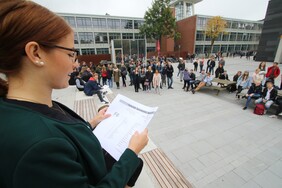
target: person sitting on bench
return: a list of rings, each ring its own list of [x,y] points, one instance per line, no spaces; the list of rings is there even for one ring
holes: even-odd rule
[[[98,75],[96,72],[93,77],[91,77],[85,85],[84,89],[84,93],[88,96],[94,96],[92,95],[97,94],[99,98],[102,103],[107,104],[108,102],[103,99],[102,94],[102,90],[101,92],[102,87],[98,84],[97,79],[98,81]]]
[[[75,78],[75,80],[76,86],[79,91],[84,91],[84,88],[86,83],[81,77],[81,73],[79,73]]]
[[[202,87],[207,86],[212,86],[212,81],[213,77],[212,79],[211,74],[209,71],[203,81],[199,83],[199,84],[195,90],[193,88],[192,93],[195,94],[195,92],[200,90]]]
[[[256,100],[255,102],[256,104],[263,103],[265,104],[265,113],[266,115],[267,111],[275,101],[278,92],[277,91],[274,87],[274,85],[272,81],[268,81],[266,84],[266,88],[264,88],[263,92],[262,97]]]
[[[276,100],[276,105],[277,103],[278,107],[276,111],[275,115],[268,116],[271,118],[277,118],[279,114],[281,117],[282,113],[282,97],[278,97]]]
[[[248,93],[244,96],[241,98],[247,98],[246,104],[244,108],[242,109],[245,110],[248,108],[249,104],[250,103],[252,98],[253,98],[257,99],[261,97],[262,93],[262,88],[261,81],[256,81],[255,84],[252,85],[248,91]]]

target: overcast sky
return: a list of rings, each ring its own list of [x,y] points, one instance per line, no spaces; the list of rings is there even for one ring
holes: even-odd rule
[[[107,13],[114,16],[144,17],[145,11],[151,6],[152,0],[33,0],[36,2],[50,9],[55,12],[66,13],[78,13],[91,14],[104,15]],[[268,3],[269,0],[204,0],[195,6],[195,10],[196,14],[202,14],[206,15],[227,17],[234,18],[252,20],[259,20],[264,19]]]

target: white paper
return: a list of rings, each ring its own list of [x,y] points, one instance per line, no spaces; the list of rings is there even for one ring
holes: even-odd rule
[[[157,107],[148,107],[119,94],[113,101],[110,105],[107,111],[108,114],[111,114],[111,116],[103,121],[97,126],[93,132],[100,142],[102,146],[111,156],[117,160],[119,160],[120,157],[127,148],[132,135],[136,132],[134,131],[142,132],[148,125],[157,110]]]

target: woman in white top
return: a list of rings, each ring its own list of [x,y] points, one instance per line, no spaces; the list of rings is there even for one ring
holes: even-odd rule
[[[252,77],[253,80],[251,81],[254,83],[258,82],[262,82],[263,81],[265,76],[264,75],[264,71],[261,71],[258,67],[253,74]]]
[[[161,79],[161,75],[157,69],[156,69],[154,74],[153,77],[153,85],[155,89],[155,92],[158,94],[160,94],[160,89]]]

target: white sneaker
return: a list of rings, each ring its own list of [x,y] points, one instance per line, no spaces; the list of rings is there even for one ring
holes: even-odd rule
[[[282,116],[282,112],[277,115]]]
[[[270,115],[272,116],[268,116],[271,118],[278,118],[277,115]]]

